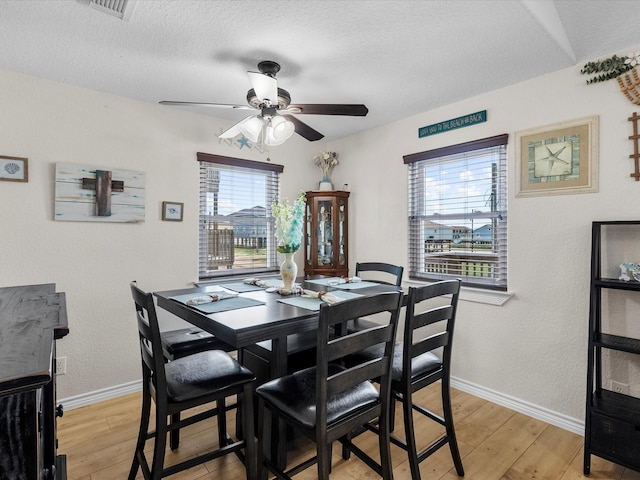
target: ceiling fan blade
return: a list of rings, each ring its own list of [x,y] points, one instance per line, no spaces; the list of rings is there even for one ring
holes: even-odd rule
[[[305,123],[301,121],[295,117],[291,115],[284,114],[280,115],[288,119],[294,124],[295,128],[295,132],[306,139],[310,141],[316,141],[324,138],[324,135],[314,129]]]
[[[352,116],[366,116],[368,112],[368,108],[362,104],[290,104],[287,109],[299,114],[337,115]]]
[[[261,73],[253,72],[247,72],[253,88],[257,97],[261,100],[269,100],[272,104],[277,105],[278,97],[277,80],[273,77]]]
[[[164,105],[181,106],[199,106],[206,107],[225,108],[247,110],[255,110],[254,108],[248,105],[241,105],[225,104],[213,103],[193,102],[171,101],[160,101],[159,103]]]

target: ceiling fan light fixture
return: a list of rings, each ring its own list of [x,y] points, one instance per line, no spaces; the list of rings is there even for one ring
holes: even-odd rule
[[[251,141],[255,143],[258,142],[259,137],[262,130],[263,124],[260,116],[252,116],[246,118],[237,124],[240,133],[241,133]]]
[[[291,137],[295,130],[295,125],[290,121],[285,118],[278,116],[276,116],[271,118],[265,126],[265,137],[264,141],[266,145],[273,146],[279,145],[285,142],[289,138]]]

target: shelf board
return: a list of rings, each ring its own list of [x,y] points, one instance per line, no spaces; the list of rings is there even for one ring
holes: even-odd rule
[[[601,333],[595,333],[594,335],[593,342],[595,346],[601,347],[613,350],[623,351],[629,353],[640,354],[640,339]]]
[[[640,291],[640,282],[634,281],[633,280],[627,281],[623,281],[618,279],[610,278],[602,278],[593,280],[593,284],[598,287],[615,289]]]
[[[623,220],[619,221],[594,221],[593,224],[594,225],[600,226],[605,225],[640,225],[640,220]]]
[[[636,425],[640,425],[640,399],[638,398],[602,389],[594,392],[592,398],[592,411],[597,412],[610,417],[628,422]]]

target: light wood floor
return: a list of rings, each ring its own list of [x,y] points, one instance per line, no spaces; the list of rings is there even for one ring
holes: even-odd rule
[[[567,480],[582,479],[583,440],[580,436],[454,389],[453,394],[454,419],[465,472],[465,480]],[[67,454],[68,480],[115,480],[126,479],[130,466],[139,422],[140,394],[133,394],[68,411],[58,421],[59,454]],[[234,455],[198,466],[169,478],[179,480],[241,479],[245,477],[243,466]],[[179,453],[168,452],[168,462],[174,462],[196,451],[205,450],[217,443],[217,435],[208,422],[203,425],[194,425],[183,430]],[[444,447],[420,465],[423,480],[458,480],[450,456],[448,447]],[[350,480],[379,478],[354,456],[348,462],[341,459],[339,446],[335,446],[332,479]],[[640,473],[629,470],[593,456],[590,479],[640,480]],[[392,445],[395,480],[409,479],[410,475],[405,452]],[[441,433],[440,427],[425,419],[419,419],[417,423],[418,441],[424,444]],[[439,400],[438,385],[433,385],[418,395],[425,405],[436,405]],[[368,453],[375,455],[377,448],[376,439],[370,432],[359,437],[360,443]],[[290,462],[312,453],[312,446],[310,442],[289,453]],[[295,477],[306,480],[316,479],[315,467]],[[396,433],[402,434],[401,409],[397,409]],[[232,413],[229,417],[229,431],[234,431]]]

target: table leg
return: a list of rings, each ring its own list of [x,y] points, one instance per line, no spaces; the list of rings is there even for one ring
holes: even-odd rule
[[[271,453],[271,457],[280,468],[286,467],[287,448],[286,425],[284,421],[279,420],[274,416],[272,422]],[[288,371],[287,360],[287,337],[279,337],[272,340],[272,361],[270,362],[271,378],[277,378],[286,375]]]

